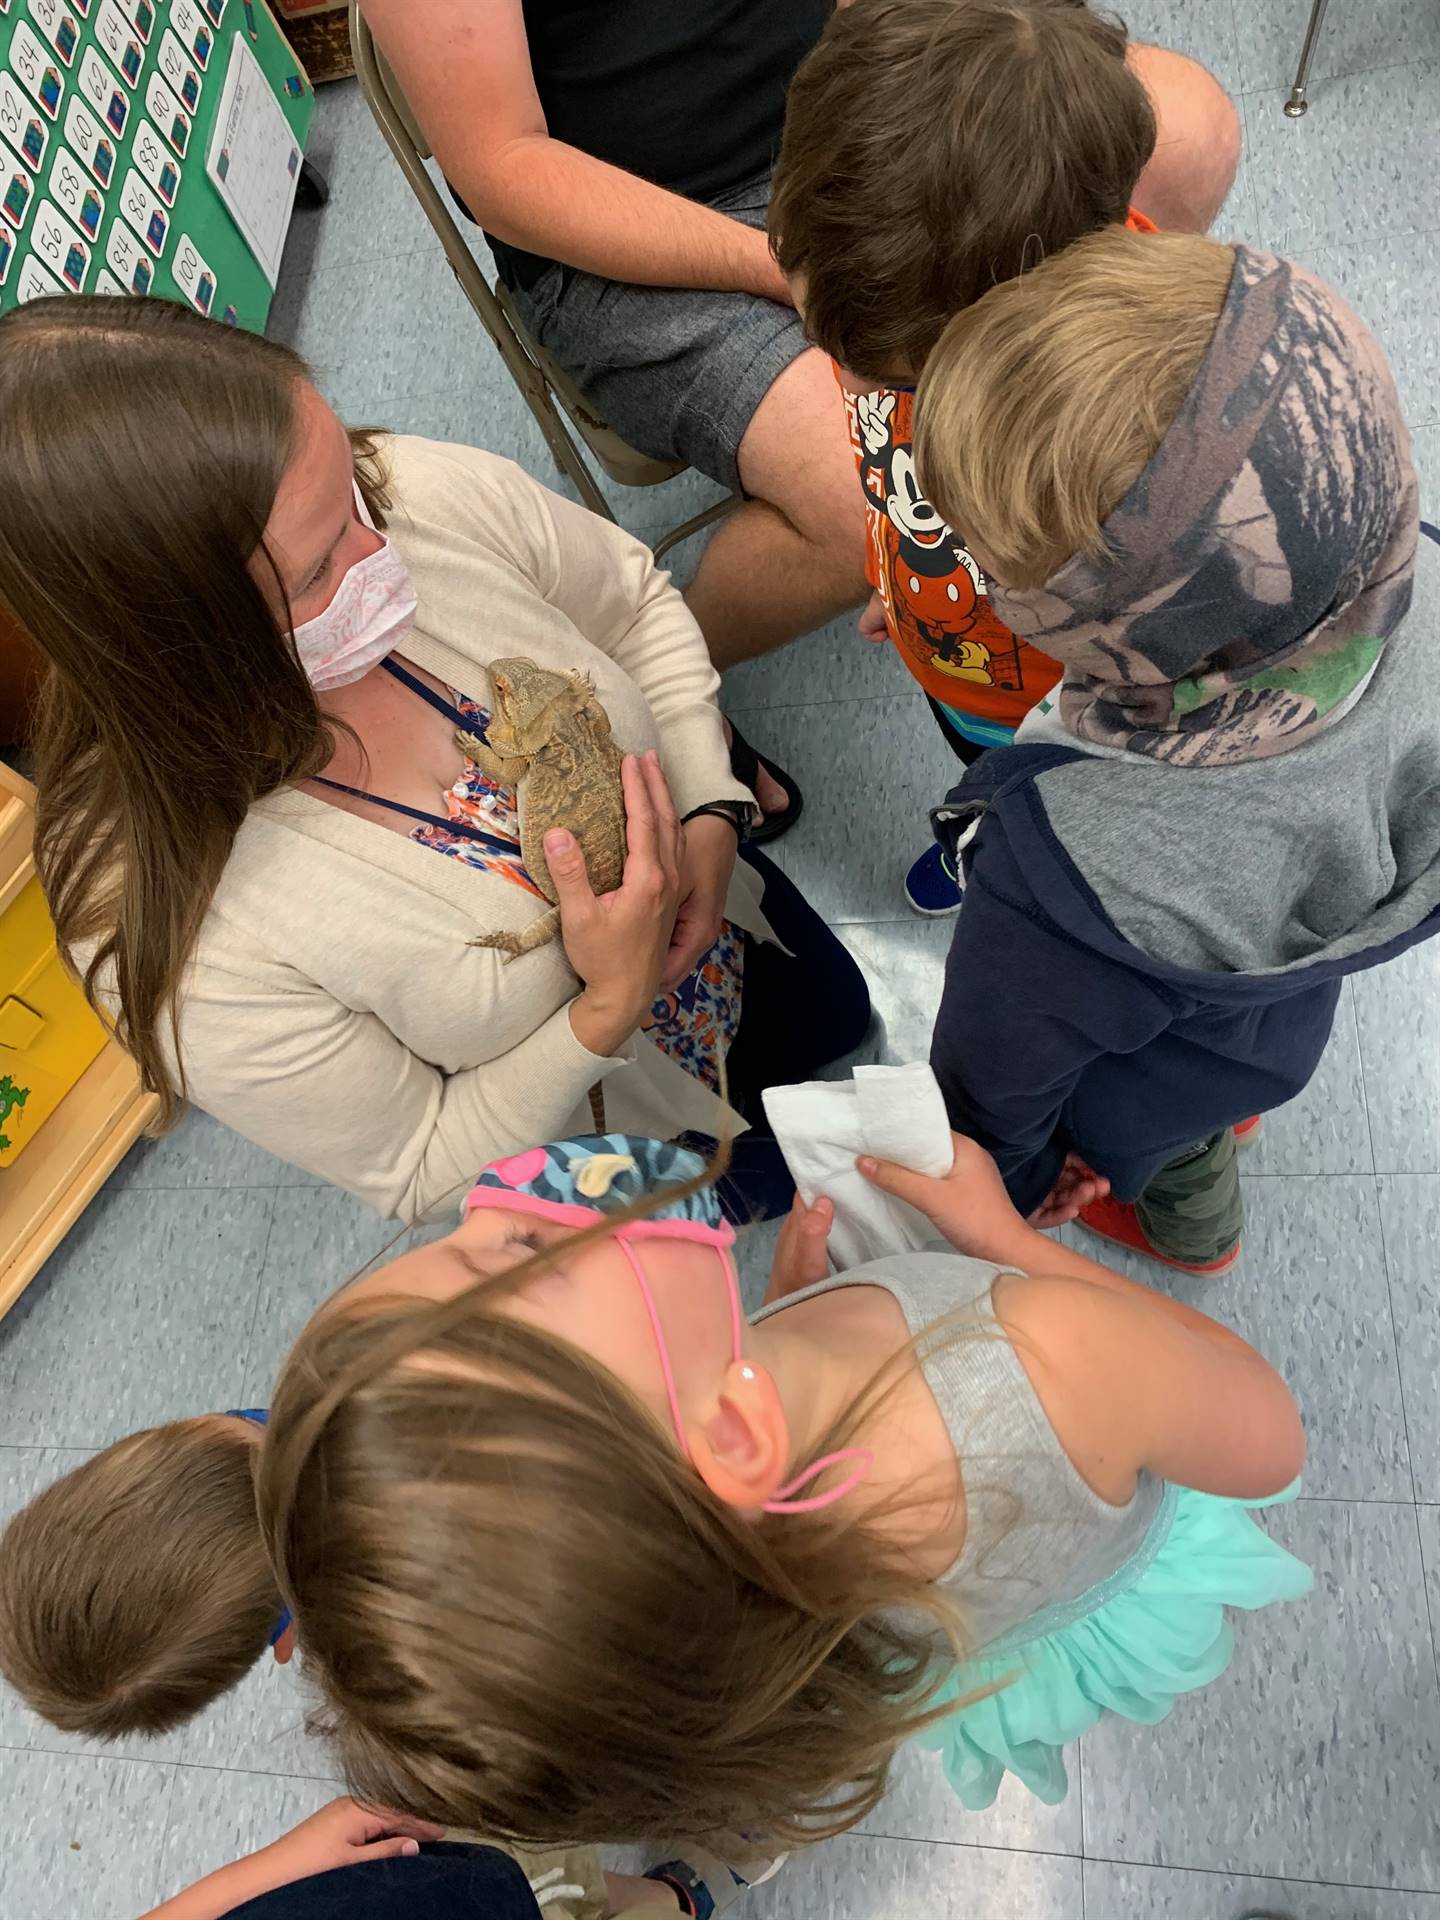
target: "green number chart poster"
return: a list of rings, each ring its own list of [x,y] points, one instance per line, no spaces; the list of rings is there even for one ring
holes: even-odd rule
[[[198,311],[256,331],[262,330],[273,294],[272,282],[207,173],[207,159],[237,35],[252,55],[294,138],[293,171],[313,117],[314,95],[263,0],[0,0],[0,311],[42,295],[70,292],[163,296],[186,301]]]

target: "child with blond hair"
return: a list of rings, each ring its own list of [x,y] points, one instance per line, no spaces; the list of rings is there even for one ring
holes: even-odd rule
[[[865,638],[890,643],[927,698],[945,741],[964,763],[1003,743],[1059,678],[1060,664],[1000,616],[966,523],[939,509],[917,473],[913,442],[915,386],[948,320],[991,288],[1111,223],[1205,229],[1221,208],[1239,155],[1236,114],[1211,76],[1189,65],[1191,97],[1208,101],[1210,128],[1182,193],[1175,190],[1176,102],[1162,84],[1176,57],[1131,42],[1120,19],[1072,0],[857,0],[835,11],[792,82],[769,214],[773,249],[813,341],[831,356],[840,382],[865,514],[867,573],[875,593],[859,624]],[[959,909],[959,877],[948,850],[933,841],[909,867],[904,892],[914,911],[936,917]],[[969,435],[995,440],[995,422],[977,413],[965,423]]]
[[[0,1674],[51,1727],[104,1740],[170,1733],[223,1698],[270,1649],[288,1663],[296,1637],[264,1548],[255,1501],[255,1471],[266,1412],[254,1409],[182,1419],[125,1437],[52,1483],[11,1519],[0,1539]],[[336,1912],[410,1915],[422,1888],[428,1914],[470,1913],[483,1892],[498,1913],[505,1906],[495,1866],[472,1845],[441,1843],[443,1831],[343,1800],[311,1817],[282,1839],[214,1872],[160,1905],[147,1920],[211,1920],[267,1895],[278,1919]],[[606,1872],[592,1848],[510,1847],[522,1875],[507,1912],[553,1920],[604,1920],[604,1916],[720,1913],[773,1863],[732,1842],[724,1860],[693,1844],[640,1877]],[[387,1879],[379,1864],[423,1851],[416,1874]],[[540,1820],[532,1840],[557,1831]],[[344,1898],[330,1875],[345,1872]]]
[[[938,838],[968,875],[930,1054],[952,1121],[990,1149],[1020,1210],[1033,1208],[1077,1159],[1111,1183],[1080,1215],[1097,1234],[1190,1273],[1220,1274],[1239,1257],[1243,1219],[1235,1132],[1305,1088],[1326,1046],[1343,981],[1440,932],[1440,684],[1429,660],[1440,612],[1440,552],[1419,534],[1417,483],[1394,382],[1376,341],[1336,295],[1303,267],[1246,247],[1107,228],[991,292],[949,323],[920,383],[916,447],[929,494],[967,530],[1005,622],[1063,664],[1059,694],[968,771],[935,816]]]

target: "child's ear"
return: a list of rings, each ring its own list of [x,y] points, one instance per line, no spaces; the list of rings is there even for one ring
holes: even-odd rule
[[[289,1664],[293,1656],[296,1643],[296,1624],[292,1621],[286,1627],[284,1631],[274,1643],[272,1650],[275,1661],[281,1665]]]
[[[733,1362],[725,1371],[716,1402],[708,1414],[689,1429],[687,1438],[694,1466],[712,1492],[727,1503],[745,1511],[760,1511],[785,1478],[791,1452],[788,1424],[776,1385],[767,1371],[749,1361]]]

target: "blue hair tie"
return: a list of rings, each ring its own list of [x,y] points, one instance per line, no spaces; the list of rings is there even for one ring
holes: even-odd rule
[[[227,1411],[227,1417],[242,1418],[262,1427],[268,1426],[268,1409],[232,1409]],[[289,1609],[282,1611],[277,1624],[272,1631],[267,1644],[272,1650],[293,1622],[293,1616]]]

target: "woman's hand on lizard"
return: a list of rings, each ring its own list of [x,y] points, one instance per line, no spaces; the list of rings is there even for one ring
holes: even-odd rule
[[[588,1050],[601,1055],[613,1054],[635,1031],[660,990],[680,897],[684,834],[656,752],[625,757],[621,772],[627,815],[627,857],[620,888],[598,897],[590,887],[582,852],[573,835],[559,828],[545,835],[545,854],[561,916],[561,937],[571,965],[585,987],[570,1009],[571,1027]]]
[[[679,906],[661,982],[662,990],[669,991],[690,975],[719,936],[725,903],[738,845],[735,831],[725,819],[704,815],[684,823]]]

